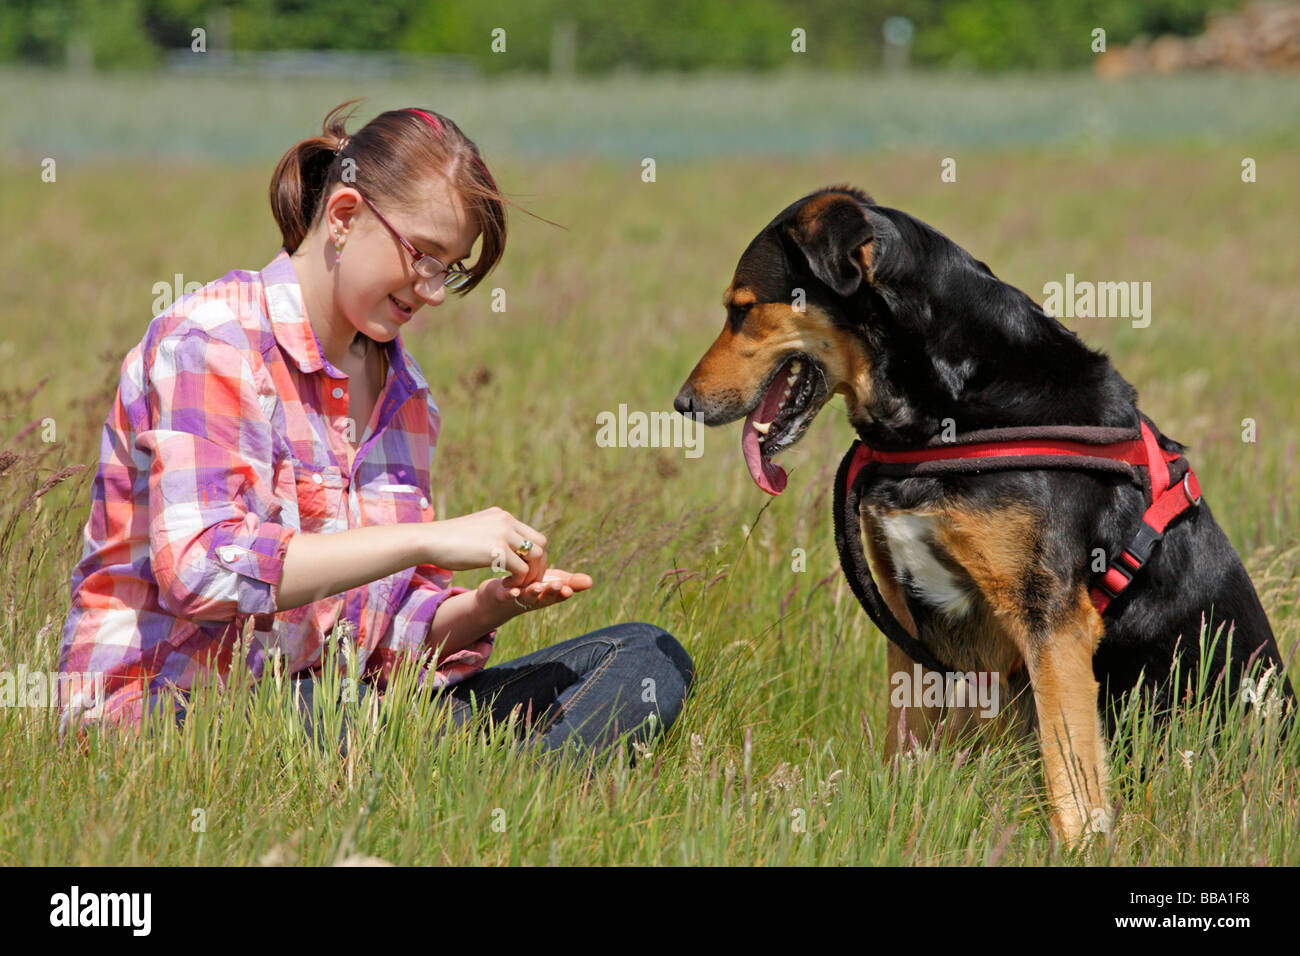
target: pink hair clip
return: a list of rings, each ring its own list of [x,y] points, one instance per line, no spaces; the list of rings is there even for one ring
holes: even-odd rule
[[[419,116],[441,137],[443,130],[441,125],[435,118],[425,111],[413,108],[409,108],[407,111],[415,113]]]
[[[419,116],[441,137],[444,131],[441,123],[427,112],[416,108],[407,108],[407,111],[414,113]],[[482,172],[492,189],[496,190],[495,180],[477,155],[472,155],[472,161]]]

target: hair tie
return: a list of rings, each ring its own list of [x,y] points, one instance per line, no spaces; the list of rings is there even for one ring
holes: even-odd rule
[[[337,156],[345,148],[350,141],[350,137],[343,135],[340,139],[334,150],[334,152]]]

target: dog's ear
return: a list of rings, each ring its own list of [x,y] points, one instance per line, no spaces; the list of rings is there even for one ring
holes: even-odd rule
[[[840,296],[847,297],[858,289],[864,277],[864,269],[870,265],[871,248],[863,248],[873,239],[873,229],[865,210],[855,198],[847,194],[833,192],[816,196],[798,208],[785,227],[787,234],[803,253],[813,274]]]

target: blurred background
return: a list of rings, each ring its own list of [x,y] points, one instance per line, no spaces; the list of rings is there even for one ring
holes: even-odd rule
[[[0,16],[0,59],[81,68],[121,69],[192,68],[186,57],[196,26],[208,31],[212,56],[226,71],[290,62],[284,51],[344,51],[382,55],[353,59],[376,70],[404,65],[433,67],[475,75],[523,71],[593,75],[618,70],[778,69],[789,65],[791,24],[806,30],[818,66],[855,70],[912,64],[922,68],[1009,69],[1069,69],[1089,66],[1094,50],[1076,40],[1103,26],[1109,44],[1126,45],[1168,37],[1195,37],[1205,32],[1208,16],[1231,14],[1236,5],[1226,0],[1078,0],[862,0],[679,0],[625,5],[617,11],[595,0],[495,0],[473,3],[373,0],[363,10],[345,0],[310,2],[259,0],[9,0]],[[1294,36],[1275,35],[1276,47],[1233,51],[1267,60],[1295,56]],[[1259,25],[1277,35],[1286,4],[1255,4],[1252,18],[1278,22]],[[508,58],[488,55],[483,38],[496,28],[509,30]],[[304,57],[302,64],[349,63],[344,57]],[[905,48],[906,56],[892,60],[890,46]]]
[[[347,0],[211,2],[200,0],[9,0],[0,10],[0,60],[8,93],[0,117],[7,152],[58,148],[65,157],[140,154],[236,159],[277,156],[302,103],[338,88],[376,94],[391,86],[458,108],[486,149],[518,155],[618,154],[651,143],[664,158],[732,153],[805,155],[819,150],[894,147],[916,143],[960,145],[1071,142],[1274,129],[1284,125],[1293,85],[1187,82],[1099,86],[1090,80],[1228,70],[1251,76],[1300,70],[1300,14],[1296,4],[1256,3],[1237,8],[1226,0],[1045,0],[808,0],[677,0],[612,7],[594,0],[498,0],[476,3],[377,0],[361,9]]]

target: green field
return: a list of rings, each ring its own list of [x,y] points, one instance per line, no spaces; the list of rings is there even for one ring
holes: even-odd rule
[[[635,768],[554,766],[464,731],[430,744],[426,715],[402,716],[341,763],[303,745],[268,681],[254,723],[227,719],[222,733],[198,711],[184,732],[145,742],[97,741],[89,757],[57,748],[51,710],[0,707],[0,864],[321,864],[364,855],[396,863],[661,864],[1300,864],[1300,734],[1278,751],[1271,725],[1244,714],[1213,747],[1196,714],[1159,736],[1134,727],[1131,760],[1111,767],[1121,815],[1108,844],[1074,855],[1051,845],[1035,746],[924,753],[889,769],[881,757],[886,709],[885,641],[860,610],[839,571],[830,522],[830,480],[852,436],[837,399],[788,458],[789,489],[773,501],[752,485],[740,454],[739,424],[707,432],[698,459],[674,449],[596,447],[600,411],[664,409],[723,323],[721,296],[744,245],[785,204],[820,186],[847,181],[930,222],[1041,302],[1044,283],[1076,278],[1152,282],[1152,324],[1139,330],[1123,319],[1067,320],[1090,345],[1106,349],[1163,431],[1185,444],[1215,514],[1247,563],[1286,655],[1300,642],[1298,498],[1300,154],[1294,81],[1199,78],[1132,87],[1127,99],[1082,77],[1046,80],[1031,110],[1007,82],[928,78],[906,93],[924,124],[894,138],[798,146],[799,119],[789,119],[783,147],[765,151],[750,133],[720,151],[707,143],[730,134],[708,122],[744,98],[734,78],[637,90],[655,108],[641,143],[635,113],[605,127],[583,153],[585,123],[571,126],[566,154],[554,147],[556,105],[486,117],[513,89],[464,94],[382,89],[370,106],[433,104],[481,140],[498,181],[514,199],[564,230],[513,212],[507,257],[481,290],[419,314],[403,337],[430,381],[444,424],[434,465],[435,505],[447,517],[498,504],[548,534],[555,563],[593,575],[594,589],[501,629],[495,663],[618,620],[650,620],[677,635],[698,665],[695,689],[677,725]],[[71,116],[55,107],[76,98],[76,82],[8,74],[0,85],[0,229],[7,238],[0,303],[0,449],[32,421],[53,420],[54,442],[37,427],[0,453],[0,670],[53,670],[104,420],[123,357],[148,327],[154,282],[211,280],[234,268],[261,268],[280,245],[265,196],[275,158],[341,99],[364,92],[334,83],[272,91],[237,85],[142,91],[131,81],[83,82]],[[1089,96],[1110,103],[1105,138],[1057,135],[1048,110]],[[614,117],[626,91],[615,83],[582,91],[589,115]],[[163,149],[169,129],[193,128],[192,152]],[[659,154],[652,132],[695,130]],[[955,98],[965,118],[950,143],[942,135]],[[654,184],[640,181],[642,157],[661,156]],[[59,158],[57,183],[39,181],[43,156]],[[739,131],[780,123],[740,111]],[[957,159],[958,182],[940,182],[940,159]],[[507,290],[507,312],[490,311],[489,288]],[[1242,157],[1257,160],[1258,183],[1241,182]],[[847,79],[826,94],[835,103],[853,103]],[[1014,136],[1016,108],[1042,118]],[[35,500],[49,477],[88,464]],[[808,127],[833,130],[830,113],[815,112]],[[1211,108],[1194,124],[1184,96]],[[807,551],[807,571],[791,570],[795,548]],[[1257,441],[1242,442],[1243,419],[1255,421]],[[980,138],[981,116],[1003,132]]]

